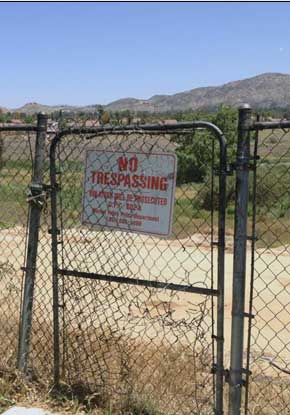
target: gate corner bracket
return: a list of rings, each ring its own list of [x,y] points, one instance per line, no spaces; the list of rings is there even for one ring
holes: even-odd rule
[[[230,371],[229,369],[222,368],[222,372],[224,379],[226,383],[229,383]],[[211,374],[216,374],[218,372],[218,368],[216,363],[215,362],[212,366],[211,370]]]

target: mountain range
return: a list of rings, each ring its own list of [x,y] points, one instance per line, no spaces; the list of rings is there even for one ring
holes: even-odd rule
[[[133,112],[143,111],[153,113],[173,112],[191,110],[195,111],[199,109],[208,110],[215,110],[220,104],[225,104],[233,106],[238,106],[243,103],[249,103],[254,108],[264,109],[275,108],[285,108],[290,106],[290,75],[279,73],[265,73],[253,77],[224,84],[220,86],[213,86],[196,88],[171,95],[155,95],[148,99],[125,98],[117,100],[103,106],[107,111],[120,111],[129,110]],[[59,105],[53,106],[36,103],[28,103],[19,108],[9,110],[5,108],[1,107],[2,111],[15,111],[30,114],[37,112],[43,111],[48,113],[59,110],[75,112],[91,112],[97,109],[99,105],[76,106],[64,105]]]

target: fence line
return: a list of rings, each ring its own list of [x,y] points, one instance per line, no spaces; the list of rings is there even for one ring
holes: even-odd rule
[[[149,411],[149,406],[159,413],[190,414],[223,413],[223,406],[233,415],[257,414],[287,413],[289,397],[290,352],[287,340],[290,330],[289,252],[290,210],[290,120],[265,122],[258,118],[254,121],[250,107],[242,107],[240,111],[239,136],[236,163],[227,162],[223,136],[217,127],[205,122],[181,123],[172,126],[160,125],[145,125],[118,127],[85,127],[78,123],[54,132],[47,131],[45,116],[38,116],[38,125],[0,125],[0,199],[1,207],[0,230],[0,309],[2,317],[0,332],[2,338],[0,367],[15,367],[18,352],[18,367],[37,378],[51,381],[65,380],[73,390],[81,385],[85,394],[96,393],[100,407],[111,404],[114,411]],[[157,153],[177,153],[178,170],[172,235],[167,239],[81,224],[80,218],[85,156],[87,149],[106,151]],[[232,210],[235,214],[233,290],[233,302],[224,292],[223,276],[231,261]],[[29,222],[35,221],[34,230],[39,232],[38,253],[28,244]],[[228,190],[225,194],[225,177],[235,171],[236,184],[228,179]],[[188,181],[188,154],[201,156],[190,161],[193,170]],[[41,155],[42,173],[37,174],[37,148]],[[232,303],[232,318],[224,319],[224,304],[227,312]],[[229,346],[228,320],[232,322],[232,340]],[[34,285],[27,283],[25,296],[23,271]],[[231,352],[230,368],[225,367],[225,358]],[[40,193],[43,197],[40,205],[36,205]],[[226,280],[225,293],[230,288]],[[40,186],[35,188],[34,178]]]

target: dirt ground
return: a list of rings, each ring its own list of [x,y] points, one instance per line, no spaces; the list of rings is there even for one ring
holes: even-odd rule
[[[68,229],[64,234],[64,243],[63,247],[64,259],[63,267],[83,271],[134,277],[201,286],[210,286],[211,264],[211,254],[209,236],[197,234],[190,239],[175,241],[155,239],[151,237],[119,232],[90,232],[80,229]],[[254,308],[255,317],[252,334],[253,344],[252,353],[255,358],[275,359],[287,365],[290,360],[290,351],[285,339],[290,335],[290,247],[285,247],[256,251],[255,273]],[[126,286],[126,290],[131,290],[132,295],[114,299],[111,309],[107,308],[109,321],[113,310],[122,314],[119,323],[121,328],[123,318],[125,327],[132,327],[134,320],[146,313],[153,319],[150,324],[150,330],[157,332],[160,319],[170,316],[171,321],[180,322],[188,319],[188,311],[192,304],[201,304],[204,300],[204,296],[181,292],[171,295],[163,289],[161,293],[156,291],[148,297],[145,290]],[[22,227],[0,230],[0,263],[11,263],[14,267],[12,283],[19,285],[22,273],[20,269],[23,259],[25,233]],[[232,276],[233,266],[232,237],[228,237],[225,259],[225,339],[226,361],[229,359],[231,319]],[[48,235],[40,234],[39,272],[45,271],[50,276],[51,260]],[[47,305],[50,301],[51,283],[48,275],[47,285],[42,282],[36,285],[35,297],[46,298]],[[247,262],[247,300],[249,296],[250,252],[248,249]],[[1,278],[0,285],[3,294],[7,290],[7,280]],[[213,260],[214,266],[213,273],[216,280],[217,255],[214,251]],[[130,330],[133,336],[141,336],[140,331]],[[92,291],[85,297],[91,296],[94,302]],[[209,315],[206,324],[210,326]],[[154,317],[160,317],[154,323]],[[130,318],[132,324],[127,325]],[[191,340],[189,332],[187,339]]]

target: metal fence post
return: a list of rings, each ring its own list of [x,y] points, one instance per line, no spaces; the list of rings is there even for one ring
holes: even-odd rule
[[[232,319],[231,342],[231,357],[229,381],[229,415],[240,415],[241,409],[242,390],[243,380],[243,354],[244,332],[245,306],[246,257],[247,241],[248,194],[249,192],[248,185],[250,150],[250,133],[249,128],[251,124],[251,115],[252,111],[249,105],[245,104],[239,108],[238,142],[237,146],[236,175],[235,223],[234,240],[234,256],[233,279],[232,304]]]
[[[58,188],[56,180],[56,148],[58,141],[58,137],[56,136],[53,141],[50,148],[50,173],[51,195],[51,229],[52,265],[53,287],[53,336],[54,358],[54,372],[53,376],[54,380],[54,387],[57,389],[59,385],[60,375],[60,350],[59,327],[59,298],[58,275],[58,228],[57,221],[58,223],[57,212],[57,192]]]
[[[28,238],[28,243],[26,259],[24,291],[22,303],[21,318],[17,367],[21,370],[25,372],[27,368],[32,322],[33,299],[36,268],[37,251],[39,235],[39,231],[42,203],[41,204],[43,191],[42,184],[44,170],[45,154],[45,145],[47,126],[47,114],[39,113],[37,119],[37,130],[33,168],[32,181],[30,188],[31,194],[29,213]]]

